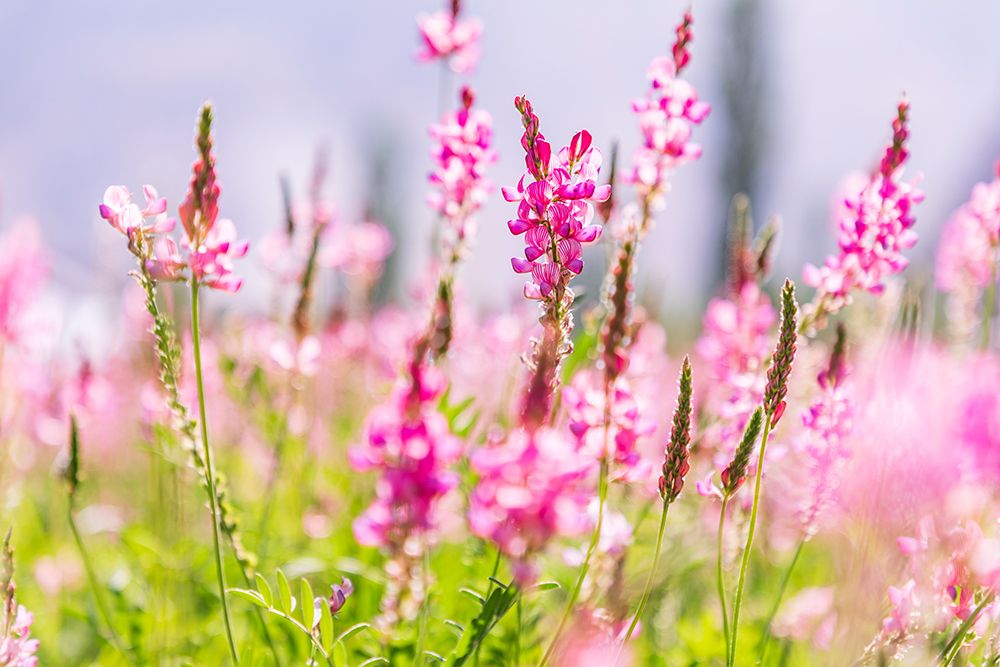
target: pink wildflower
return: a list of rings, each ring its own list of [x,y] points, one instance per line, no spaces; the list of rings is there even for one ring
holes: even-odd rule
[[[460,0],[452,0],[450,11],[442,10],[429,15],[421,15],[417,20],[422,42],[422,49],[417,56],[420,61],[446,60],[451,70],[457,73],[466,73],[473,69],[479,59],[479,47],[478,42],[483,29],[481,21],[477,19],[459,19]]]
[[[34,619],[33,614],[26,610],[24,606],[18,605],[13,618],[6,618],[6,612],[0,627],[4,632],[0,636],[0,664],[4,667],[34,667],[38,664],[36,655],[39,645],[39,640],[30,638],[30,629]]]
[[[47,260],[43,251],[39,232],[32,223],[19,223],[0,236],[0,349],[5,342],[16,341],[26,329],[27,325],[25,318],[44,283],[48,273]]]
[[[471,217],[485,202],[492,185],[485,177],[485,169],[496,160],[496,153],[491,149],[492,135],[492,117],[487,111],[473,108],[474,95],[470,87],[463,87],[461,94],[461,106],[457,111],[447,113],[440,122],[431,126],[430,133],[434,143],[431,154],[437,164],[429,179],[435,189],[429,197],[430,205],[447,221],[453,244],[461,243],[470,232]]]
[[[903,167],[909,155],[905,145],[909,132],[907,123],[909,104],[905,98],[899,103],[897,116],[893,122],[893,139],[876,171],[859,192],[850,192],[844,202],[844,212],[838,221],[840,254],[829,257],[822,267],[807,265],[804,272],[805,282],[818,290],[815,298],[805,316],[813,323],[824,315],[838,311],[849,302],[853,291],[864,290],[877,294],[883,291],[888,277],[904,270],[909,263],[902,251],[913,247],[918,238],[912,228],[915,222],[912,208],[924,198],[915,183],[902,180]]]
[[[402,549],[407,538],[424,536],[435,528],[435,512],[437,501],[457,484],[457,475],[446,468],[461,454],[461,442],[450,433],[446,419],[437,409],[436,402],[444,388],[444,378],[436,368],[424,365],[415,375],[412,384],[406,383],[397,388],[390,402],[375,409],[369,416],[364,428],[364,443],[351,449],[350,460],[356,470],[378,469],[382,473],[376,488],[376,500],[354,523],[355,537],[360,543],[371,546],[386,546],[396,550]]]
[[[652,435],[656,429],[656,424],[642,415],[627,382],[623,378],[615,382],[610,391],[610,423],[605,434],[605,392],[595,374],[590,372],[576,373],[571,385],[563,390],[563,398],[569,414],[569,429],[578,440],[581,451],[599,461],[605,452],[605,439],[610,446],[610,457],[618,467],[613,478],[625,481],[638,481],[648,479],[653,471],[650,463],[641,457],[638,447],[639,440]]]
[[[610,185],[596,185],[602,161],[601,152],[591,145],[592,137],[585,129],[574,135],[569,145],[557,152],[553,165],[551,147],[539,130],[539,120],[527,98],[517,97],[514,105],[521,113],[525,130],[521,142],[526,151],[527,172],[521,177],[515,189],[504,187],[502,191],[505,200],[518,203],[517,218],[508,222],[509,231],[525,238],[524,258],[511,259],[515,272],[531,275],[524,292],[529,299],[561,301],[566,293],[570,278],[583,270],[582,250],[584,245],[596,241],[601,233],[601,227],[593,223],[594,203],[607,200],[611,191]]]
[[[990,183],[978,183],[973,189],[970,199],[955,212],[943,232],[938,251],[936,278],[938,287],[943,291],[951,292],[966,284],[979,289],[984,289],[994,280],[997,248],[1000,243],[1000,161],[997,165],[997,177]]]
[[[822,649],[828,649],[836,627],[837,615],[834,609],[834,589],[830,587],[815,587],[804,589],[784,604],[780,613],[775,619],[773,628],[774,636],[802,641],[811,640],[814,645]]]
[[[899,638],[906,635],[913,621],[917,604],[915,593],[916,583],[912,578],[901,588],[890,586],[888,590],[888,596],[892,608],[890,616],[883,620],[883,635],[887,638]]]
[[[471,456],[472,468],[482,476],[470,499],[469,520],[472,533],[492,541],[514,562],[515,575],[522,583],[535,578],[528,558],[543,549],[554,536],[579,534],[588,528],[586,511],[592,492],[589,482],[595,465],[592,457],[579,456],[574,443],[552,428],[540,428],[532,433],[518,428],[505,441],[475,450]]]
[[[652,197],[656,202],[666,186],[666,172],[699,157],[702,151],[700,146],[691,142],[692,126],[701,123],[710,112],[710,105],[698,100],[697,92],[692,85],[679,76],[691,58],[687,46],[692,39],[691,29],[692,19],[690,12],[686,12],[683,21],[677,28],[677,39],[673,48],[673,57],[659,56],[652,61],[647,71],[652,86],[646,96],[633,102],[633,110],[637,115],[644,142],[636,152],[630,178],[644,197]]]

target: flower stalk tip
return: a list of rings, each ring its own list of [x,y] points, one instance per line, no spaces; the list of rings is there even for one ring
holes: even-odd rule
[[[684,478],[690,468],[689,457],[689,447],[691,436],[692,405],[691,400],[693,391],[692,380],[692,370],[689,358],[685,355],[679,379],[679,390],[672,428],[659,483],[659,492],[664,502],[671,503],[677,498],[684,485]]]
[[[779,337],[768,373],[768,379],[764,396],[764,410],[774,427],[784,411],[784,399],[787,393],[787,386],[796,350],[797,334],[797,305],[795,299],[795,285],[790,279],[786,279],[781,295],[782,303]]]
[[[736,451],[733,459],[721,474],[722,491],[726,498],[732,496],[740,487],[746,479],[748,465],[755,447],[756,442],[761,432],[763,421],[763,411],[759,406],[751,416],[744,431],[743,437]]]

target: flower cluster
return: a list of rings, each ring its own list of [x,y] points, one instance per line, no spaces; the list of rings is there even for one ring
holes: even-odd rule
[[[633,101],[633,109],[637,116],[643,139],[642,146],[636,151],[630,179],[644,196],[656,199],[666,186],[666,173],[676,167],[701,156],[701,147],[691,141],[692,126],[701,123],[710,113],[710,105],[699,100],[696,89],[679,75],[691,59],[687,46],[692,40],[692,18],[688,11],[676,31],[677,35],[672,57],[660,56],[651,61],[647,72],[652,85],[645,97]]]
[[[430,133],[434,142],[431,153],[436,165],[429,179],[435,189],[429,197],[430,206],[446,220],[455,243],[461,243],[471,231],[471,217],[484,203],[492,186],[485,176],[485,169],[497,159],[492,147],[492,117],[487,111],[473,108],[474,94],[470,87],[463,87],[461,94],[461,106],[457,111],[447,113],[440,122],[431,126]]]
[[[39,645],[39,640],[30,638],[30,629],[33,622],[33,615],[22,606],[18,604],[15,596],[14,567],[13,551],[10,545],[11,534],[9,530],[0,548],[0,610],[0,667],[35,667],[37,663],[36,655]]]
[[[529,100],[518,96],[514,105],[521,114],[524,128],[521,143],[526,152],[527,170],[514,189],[505,187],[501,190],[506,201],[518,203],[517,218],[508,222],[509,230],[516,235],[524,235],[525,243],[524,258],[511,259],[515,273],[530,274],[530,280],[525,287],[525,296],[531,299],[563,301],[570,278],[583,270],[583,245],[596,241],[601,233],[601,227],[594,223],[594,202],[606,201],[610,197],[611,185],[596,185],[602,161],[601,151],[592,146],[592,135],[585,130],[579,132],[553,158],[551,146],[539,130],[539,120]]]
[[[530,433],[522,429],[512,432],[506,441],[478,449],[471,454],[472,468],[482,476],[471,496],[468,520],[473,533],[498,545],[499,549],[513,561],[516,577],[521,581],[529,581],[535,576],[528,557],[543,549],[555,535],[577,535],[589,527],[586,510],[593,493],[589,481],[595,466],[594,458],[580,455],[575,443],[557,430],[545,427]]]
[[[482,23],[477,19],[459,19],[460,0],[452,0],[450,11],[442,10],[429,15],[423,15],[418,18],[418,25],[422,42],[422,50],[417,54],[420,61],[446,60],[450,68],[457,73],[471,72],[480,57],[478,41],[482,32]]]
[[[218,218],[220,187],[216,181],[215,164],[210,133],[212,117],[210,105],[202,108],[199,124],[197,144],[199,156],[194,165],[189,192],[178,210],[183,229],[181,247],[167,234],[174,229],[177,219],[166,217],[167,202],[152,185],[143,186],[145,205],[141,209],[125,186],[114,185],[107,188],[99,211],[101,216],[128,239],[130,251],[137,256],[145,270],[154,280],[172,281],[185,279],[185,271],[189,270],[193,281],[206,286],[228,292],[237,292],[243,281],[232,273],[232,260],[245,256],[249,247],[247,242],[238,240],[235,225],[231,220]]]
[[[424,536],[435,527],[435,512],[437,501],[457,484],[457,476],[447,468],[461,455],[461,442],[449,432],[447,420],[437,409],[436,402],[444,388],[444,377],[435,367],[425,366],[415,373],[411,382],[401,383],[388,403],[378,407],[370,414],[364,428],[364,442],[350,451],[350,460],[354,468],[360,471],[378,469],[381,473],[376,489],[376,500],[354,523],[355,538],[364,545],[401,549],[408,538],[418,538]]]
[[[898,105],[897,115],[892,124],[894,137],[878,167],[860,190],[847,193],[838,223],[840,255],[829,257],[822,267],[807,265],[804,272],[805,282],[817,289],[817,295],[805,315],[812,325],[826,314],[836,312],[849,303],[852,292],[863,289],[876,294],[883,292],[888,277],[904,270],[909,262],[902,252],[913,247],[918,238],[912,228],[915,222],[913,207],[923,200],[923,194],[914,183],[902,180],[903,167],[909,155],[907,148],[909,102],[904,98]]]
[[[611,405],[605,405],[606,393],[596,374],[582,371],[575,376],[572,384],[563,390],[563,399],[569,418],[569,429],[578,440],[581,452],[597,461],[603,456],[606,443],[611,446],[610,457],[617,467],[613,478],[622,481],[646,481],[651,471],[649,462],[643,460],[637,447],[640,439],[652,435],[656,429],[656,424],[643,416],[627,382],[623,379],[617,380],[607,393]],[[605,415],[610,417],[609,424],[605,425]]]
[[[997,177],[991,183],[978,183],[973,189],[970,199],[955,212],[943,232],[937,255],[936,280],[938,288],[948,293],[965,285],[984,290],[996,278],[995,271],[997,248],[1000,244],[1000,161],[996,166]]]

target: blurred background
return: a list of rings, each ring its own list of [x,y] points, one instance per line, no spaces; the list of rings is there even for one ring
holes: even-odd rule
[[[90,330],[118,307],[130,260],[119,239],[96,214],[105,186],[155,184],[175,208],[188,183],[196,111],[205,99],[214,101],[223,211],[252,242],[283,222],[279,175],[287,173],[297,193],[304,196],[316,149],[328,145],[332,163],[330,189],[341,219],[356,220],[373,210],[397,235],[386,294],[405,298],[428,255],[433,215],[424,201],[430,164],[427,127],[439,115],[442,75],[439,65],[417,63],[416,14],[442,8],[436,0],[347,2],[213,3],[91,0],[59,5],[3,0],[0,11],[0,227],[34,217],[52,251],[54,284],[77,327]],[[988,180],[1000,152],[1000,39],[1000,2],[732,0],[694,4],[695,40],[687,77],[714,109],[695,133],[705,156],[676,173],[666,206],[640,258],[640,288],[646,301],[666,316],[694,322],[720,278],[722,241],[730,198],[738,191],[750,193],[758,225],[770,214],[781,214],[784,229],[775,273],[799,278],[804,261],[820,262],[834,246],[828,211],[838,183],[846,173],[874,165],[889,136],[896,101],[904,89],[912,101],[912,173],[922,173],[927,198],[917,214],[920,237],[910,278],[927,281],[939,228],[977,180]],[[618,140],[626,164],[639,136],[629,103],[645,91],[647,62],[670,51],[674,27],[688,3],[581,0],[466,0],[462,14],[484,20],[483,57],[471,76],[450,76],[449,109],[462,80],[476,87],[479,104],[494,114],[499,161],[491,172],[496,185],[515,183],[523,166],[519,121],[510,102],[521,92],[532,98],[547,136],[559,146],[580,128],[588,128],[603,149]],[[467,295],[481,307],[501,308],[520,292],[521,279],[510,271],[509,258],[521,249],[504,224],[513,211],[496,192],[479,217],[479,238],[461,276]],[[268,285],[252,252],[239,269],[247,281],[237,297],[213,296],[213,306],[265,308]]]

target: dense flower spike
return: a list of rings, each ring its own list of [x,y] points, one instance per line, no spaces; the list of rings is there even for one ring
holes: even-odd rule
[[[482,23],[477,19],[460,19],[461,0],[452,0],[450,11],[442,10],[429,15],[421,15],[417,20],[422,42],[422,49],[418,54],[418,59],[422,61],[445,60],[452,71],[459,73],[470,72],[475,66],[479,57],[479,46],[478,42],[482,32]]]
[[[630,179],[636,186],[642,196],[657,205],[667,184],[666,176],[669,171],[701,156],[702,148],[691,141],[692,126],[699,124],[709,115],[710,106],[700,100],[694,87],[679,75],[691,59],[687,46],[692,40],[692,17],[689,10],[677,28],[672,58],[661,56],[654,59],[649,66],[647,74],[651,82],[651,88],[645,97],[633,102],[633,109],[638,118],[644,144],[636,151]]]
[[[807,265],[804,272],[805,283],[818,289],[814,301],[806,308],[804,324],[807,328],[822,324],[826,315],[836,312],[849,303],[853,292],[862,289],[878,295],[884,290],[887,277],[904,270],[909,262],[902,252],[913,247],[918,238],[912,228],[915,222],[913,207],[924,199],[915,182],[902,181],[903,167],[910,154],[907,150],[909,103],[905,98],[898,105],[897,115],[892,124],[893,138],[877,170],[866,180],[861,188],[847,192],[838,220],[840,254],[829,257],[822,267]]]
[[[541,301],[543,312],[541,320],[544,329],[543,338],[536,343],[531,362],[532,375],[522,403],[522,420],[528,428],[537,428],[548,418],[560,361],[570,350],[569,340],[573,325],[570,309],[575,297],[568,283],[583,270],[583,246],[598,240],[602,227],[593,223],[595,202],[606,201],[610,196],[610,185],[596,185],[602,160],[600,152],[593,146],[591,134],[585,130],[579,132],[553,158],[551,146],[539,129],[539,120],[529,100],[518,96],[513,104],[521,116],[524,132],[521,139],[527,170],[515,188],[502,188],[503,196],[509,202],[518,202],[517,217],[507,223],[514,235],[524,235],[526,246],[523,258],[511,258],[515,272],[531,274],[524,290],[524,297]]]
[[[784,411],[788,380],[796,352],[797,330],[797,305],[795,299],[795,286],[791,280],[786,279],[781,294],[782,305],[779,337],[768,373],[768,381],[765,389],[763,406],[766,414],[771,421],[771,426],[776,425]]]
[[[461,454],[461,444],[449,431],[446,419],[436,410],[436,402],[444,388],[444,378],[436,368],[424,365],[417,372],[411,382],[402,382],[397,388],[391,401],[371,412],[365,428],[364,442],[350,451],[351,464],[359,471],[377,469],[382,472],[376,490],[376,501],[354,522],[354,534],[363,545],[387,547],[394,551],[401,550],[408,539],[420,540],[436,526],[435,510],[438,500],[457,484],[457,476],[448,468]]]
[[[759,406],[752,414],[744,431],[743,436],[732,460],[721,474],[722,493],[726,496],[731,496],[738,490],[745,480],[749,463],[762,428],[764,414]]]
[[[193,167],[193,175],[187,196],[179,208],[179,215],[183,226],[184,234],[181,244],[185,252],[187,265],[191,272],[193,280],[212,288],[230,292],[238,291],[243,281],[232,273],[232,260],[244,257],[247,253],[249,246],[247,242],[238,240],[234,223],[227,219],[219,219],[219,198],[221,190],[217,182],[211,137],[212,107],[206,103],[200,113],[196,145],[199,155]]]
[[[517,429],[503,442],[475,450],[471,457],[472,468],[482,476],[470,498],[469,523],[473,533],[495,543],[504,554],[512,559],[516,577],[524,583],[536,576],[529,557],[543,549],[554,536],[578,535],[589,527],[586,511],[591,495],[589,480],[595,465],[593,459],[577,455],[575,444],[554,429],[542,428],[532,433]]]
[[[685,477],[690,468],[688,448],[691,440],[692,394],[692,371],[689,358],[685,356],[682,366],[679,382],[679,390],[669,443],[666,449],[662,472],[659,482],[659,491],[662,499],[670,504],[677,498],[683,487]]]

